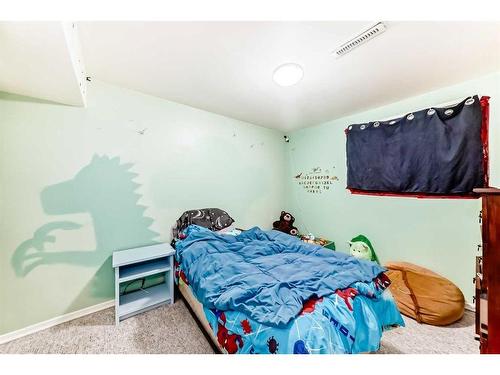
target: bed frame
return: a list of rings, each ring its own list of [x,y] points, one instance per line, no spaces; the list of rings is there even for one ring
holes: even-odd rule
[[[227,354],[227,351],[219,345],[217,338],[210,326],[209,322],[206,318],[203,310],[203,306],[196,298],[193,294],[189,286],[179,277],[178,283],[175,287],[174,302],[178,298],[180,294],[188,309],[216,354]],[[244,232],[245,229],[235,228]],[[175,245],[172,241],[172,246],[175,250]]]
[[[203,311],[203,306],[196,298],[192,293],[189,287],[183,280],[179,278],[179,284],[175,288],[176,295],[175,298],[177,300],[179,292],[188,309],[205,336],[214,350],[215,354],[228,354],[224,348],[221,348],[216,337],[211,328],[209,323],[206,318]],[[367,352],[361,354],[375,354],[375,352]]]
[[[211,328],[209,323],[206,318],[204,313],[202,304],[198,301],[191,291],[188,285],[179,277],[179,282],[176,288],[180,294],[192,316],[193,316],[198,325],[214,350],[216,354],[227,354],[225,350],[221,348],[215,335]]]

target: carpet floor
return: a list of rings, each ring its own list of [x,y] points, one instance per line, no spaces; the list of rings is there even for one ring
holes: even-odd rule
[[[214,352],[211,346],[187,308],[183,300],[179,299],[174,305],[161,307],[125,320],[116,327],[114,323],[114,309],[110,308],[0,345],[0,353],[26,353],[39,354],[46,353],[69,354],[133,354],[162,353],[208,354]],[[407,353],[452,353],[456,354],[479,353],[478,344],[474,339],[474,314],[468,311],[459,322],[446,327],[437,327],[419,324],[413,320],[405,317],[406,327],[394,329],[384,333],[381,347],[378,353],[388,354]]]

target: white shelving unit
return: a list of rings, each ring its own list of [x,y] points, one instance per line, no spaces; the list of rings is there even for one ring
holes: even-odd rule
[[[169,244],[158,244],[149,246],[113,252],[113,267],[115,270],[115,320],[117,325],[121,320],[164,304],[173,304],[173,259],[175,251]],[[160,274],[164,274],[165,282],[149,288],[141,289],[126,294],[120,295],[120,284],[127,283],[146,277]]]

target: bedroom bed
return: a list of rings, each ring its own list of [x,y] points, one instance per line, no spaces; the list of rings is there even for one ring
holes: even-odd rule
[[[384,269],[372,262],[358,260],[345,254],[302,242],[298,238],[276,231],[263,231],[258,228],[253,228],[238,235],[220,234],[196,225],[190,225],[181,229],[182,238],[175,242],[176,252],[175,277],[180,293],[215,346],[223,353],[253,354],[268,353],[276,354],[363,353],[378,351],[383,331],[396,326],[404,326],[404,322],[388,289],[389,281],[383,273]]]

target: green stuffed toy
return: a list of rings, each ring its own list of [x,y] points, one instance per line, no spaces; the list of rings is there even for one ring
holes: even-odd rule
[[[352,239],[349,243],[350,247],[350,254],[355,257],[361,259],[373,261],[380,264],[377,256],[371,243],[366,236],[362,235],[358,235]]]

